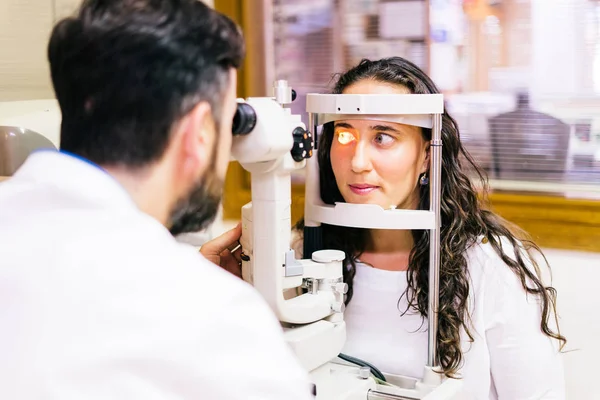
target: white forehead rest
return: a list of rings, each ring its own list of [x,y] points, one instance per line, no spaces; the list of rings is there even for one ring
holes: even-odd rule
[[[318,126],[330,122],[342,120],[372,120],[386,122],[391,122],[431,129],[433,126],[433,118],[429,115],[385,115],[355,114],[317,114],[317,117],[315,121]]]
[[[433,114],[442,114],[444,110],[443,94],[321,94],[307,93],[306,111],[315,117],[314,122],[319,125],[338,120],[363,119],[393,122],[425,128],[433,128]]]

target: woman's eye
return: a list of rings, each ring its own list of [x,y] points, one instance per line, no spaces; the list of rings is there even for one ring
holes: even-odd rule
[[[395,138],[390,135],[382,133],[378,133],[375,137],[375,141],[378,145],[387,146],[392,145],[395,140]]]
[[[337,132],[338,140],[339,144],[347,144],[355,140],[355,136],[350,132],[344,131],[339,131],[341,132]]]

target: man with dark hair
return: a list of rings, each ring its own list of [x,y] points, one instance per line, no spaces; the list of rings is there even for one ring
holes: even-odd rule
[[[253,288],[211,261],[241,234],[238,227],[202,250],[206,258],[190,247],[176,242],[172,235],[203,229],[216,215],[231,149],[231,127],[236,108],[236,71],[245,55],[242,35],[234,23],[197,0],[85,0],[76,16],[64,19],[54,27],[48,48],[51,76],[62,114],[61,151],[36,151],[0,190],[0,398],[5,399],[267,399],[311,399],[309,379],[284,341],[281,328],[270,309]]]

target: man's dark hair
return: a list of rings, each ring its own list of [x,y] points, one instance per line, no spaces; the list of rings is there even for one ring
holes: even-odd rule
[[[131,167],[141,167],[159,159],[167,147],[172,129],[175,123],[201,101],[207,101],[212,108],[213,115],[218,127],[222,101],[229,83],[229,70],[240,66],[245,52],[242,34],[234,22],[197,0],[85,0],[76,15],[60,21],[53,29],[48,48],[48,55],[55,94],[62,110],[61,149],[81,156],[101,165],[121,165]]]

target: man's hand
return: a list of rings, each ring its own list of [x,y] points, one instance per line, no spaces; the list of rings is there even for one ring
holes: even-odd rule
[[[220,236],[207,242],[201,246],[200,252],[205,258],[235,275],[241,278],[242,276],[241,263],[241,254],[242,250],[238,243],[242,232],[241,223],[231,230],[226,232]]]

